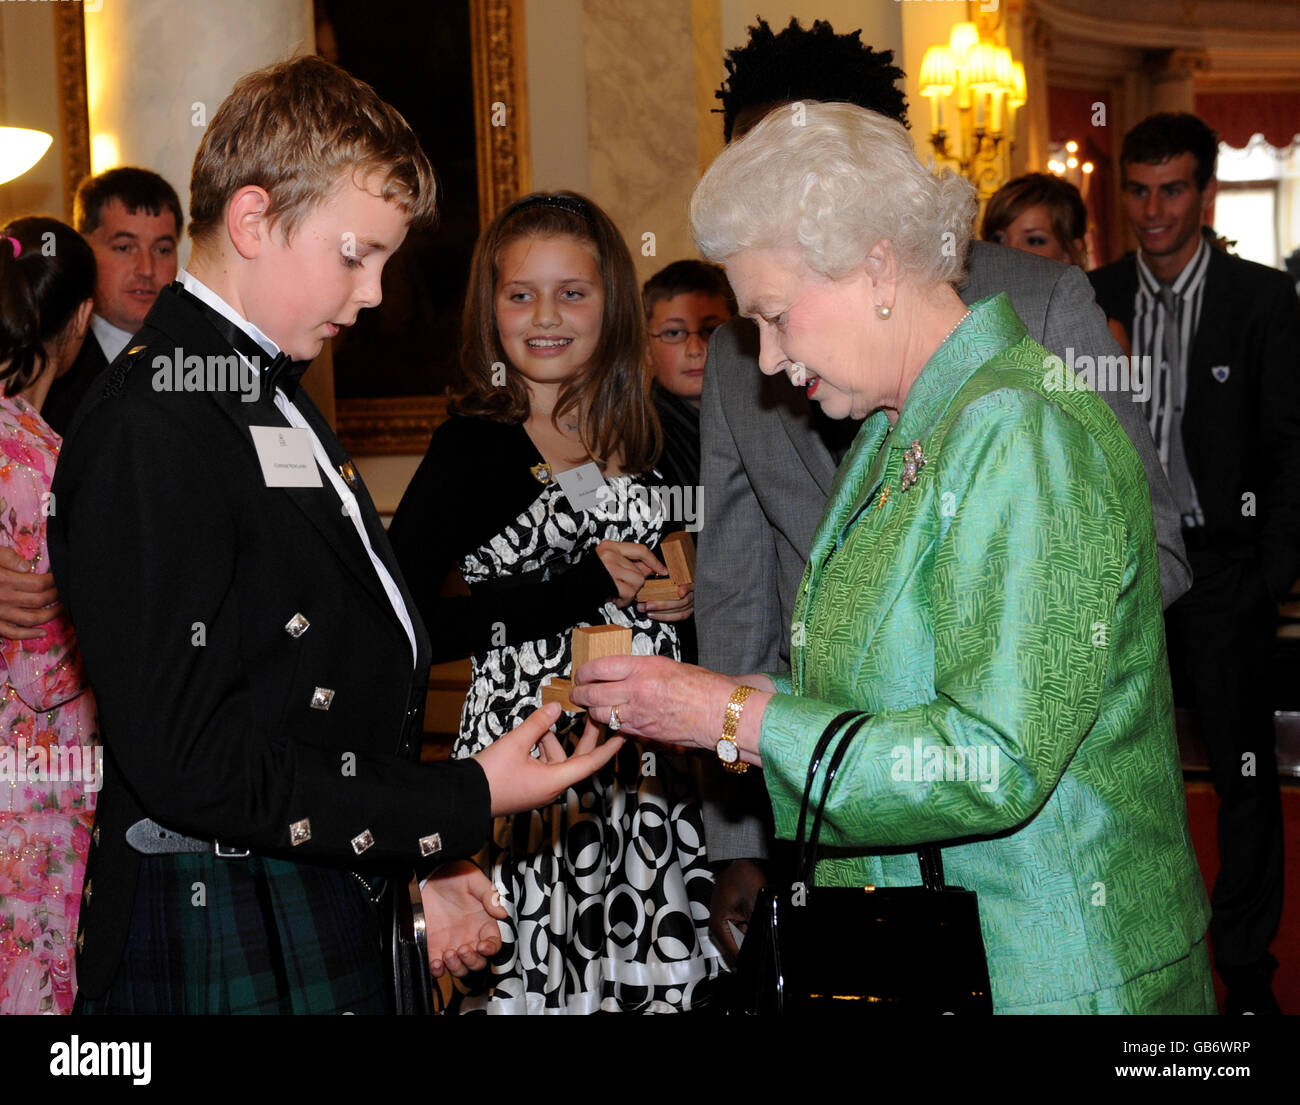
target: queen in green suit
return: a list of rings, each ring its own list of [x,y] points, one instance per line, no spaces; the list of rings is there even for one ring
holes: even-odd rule
[[[812,748],[829,721],[848,707],[871,715],[850,748],[828,800],[822,841],[838,850],[817,869],[818,885],[919,885],[917,845],[940,845],[948,884],[976,891],[996,1012],[1214,1013],[1205,937],[1209,909],[1190,841],[1175,738],[1150,499],[1141,463],[1109,408],[1033,341],[1002,294],[966,308],[954,292],[976,207],[966,182],[922,167],[900,125],[852,105],[804,103],[777,110],[715,161],[694,193],[691,220],[702,254],[725,265],[743,311],[759,323],[763,372],[784,372],[833,418],[867,418],[839,471],[805,571],[791,630],[792,672],[731,678],[659,658],[606,657],[580,669],[574,698],[627,734],[716,753],[731,770],[761,766],[779,837],[793,837]]]

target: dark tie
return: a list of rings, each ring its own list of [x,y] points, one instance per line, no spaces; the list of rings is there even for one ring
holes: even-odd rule
[[[239,353],[253,364],[260,366],[263,384],[263,393],[273,398],[275,390],[279,387],[291,401],[296,394],[299,382],[311,361],[293,361],[286,353],[281,352],[272,357],[248,334],[230,320],[176,282],[167,289],[183,297],[191,307],[201,312],[209,324]]]
[[[1181,337],[1178,307],[1179,297],[1170,286],[1161,284],[1160,297],[1164,315],[1163,330],[1163,351],[1167,374],[1166,405],[1166,430],[1168,437],[1166,472],[1176,501],[1186,524],[1193,524],[1199,513],[1198,502],[1187,459],[1182,434],[1182,415],[1186,388],[1185,373],[1181,355]]]
[[[266,391],[273,394],[277,388],[283,392],[289,400],[294,400],[300,379],[310,365],[311,361],[293,361],[285,352],[280,352],[267,364],[263,365],[263,371]]]

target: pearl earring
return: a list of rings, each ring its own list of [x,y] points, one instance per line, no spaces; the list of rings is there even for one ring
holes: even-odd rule
[[[878,316],[883,320],[887,320],[891,317],[892,311],[890,307],[877,304],[875,310]]]

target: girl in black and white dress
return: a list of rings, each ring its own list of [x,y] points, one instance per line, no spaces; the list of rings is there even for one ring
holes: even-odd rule
[[[453,755],[470,756],[506,733],[540,704],[541,685],[553,675],[570,675],[572,628],[613,623],[632,629],[634,654],[679,655],[674,623],[690,616],[694,600],[687,586],[673,602],[638,603],[635,596],[646,576],[667,571],[654,552],[666,522],[646,479],[659,450],[659,430],[643,371],[643,320],[632,262],[616,228],[598,207],[574,193],[529,195],[497,216],[476,246],[466,307],[462,367],[466,382],[448,422],[439,427],[389,529],[392,542],[441,660],[473,654],[473,674]],[[483,859],[510,915],[502,925],[503,947],[490,969],[457,989],[459,1009],[506,1013],[670,1012],[696,1008],[705,1001],[720,960],[706,933],[711,885],[694,787],[682,761],[630,741],[607,767],[547,808],[497,820]],[[565,713],[556,728],[567,749],[580,737],[586,715]],[[470,594],[443,594],[450,568],[458,569]]]

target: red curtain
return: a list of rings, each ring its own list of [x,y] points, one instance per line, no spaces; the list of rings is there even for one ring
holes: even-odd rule
[[[1261,133],[1270,145],[1283,149],[1289,147],[1300,133],[1300,92],[1226,93],[1207,93],[1195,95],[1195,113],[1218,133],[1221,141],[1234,148],[1244,148],[1254,134]]]

